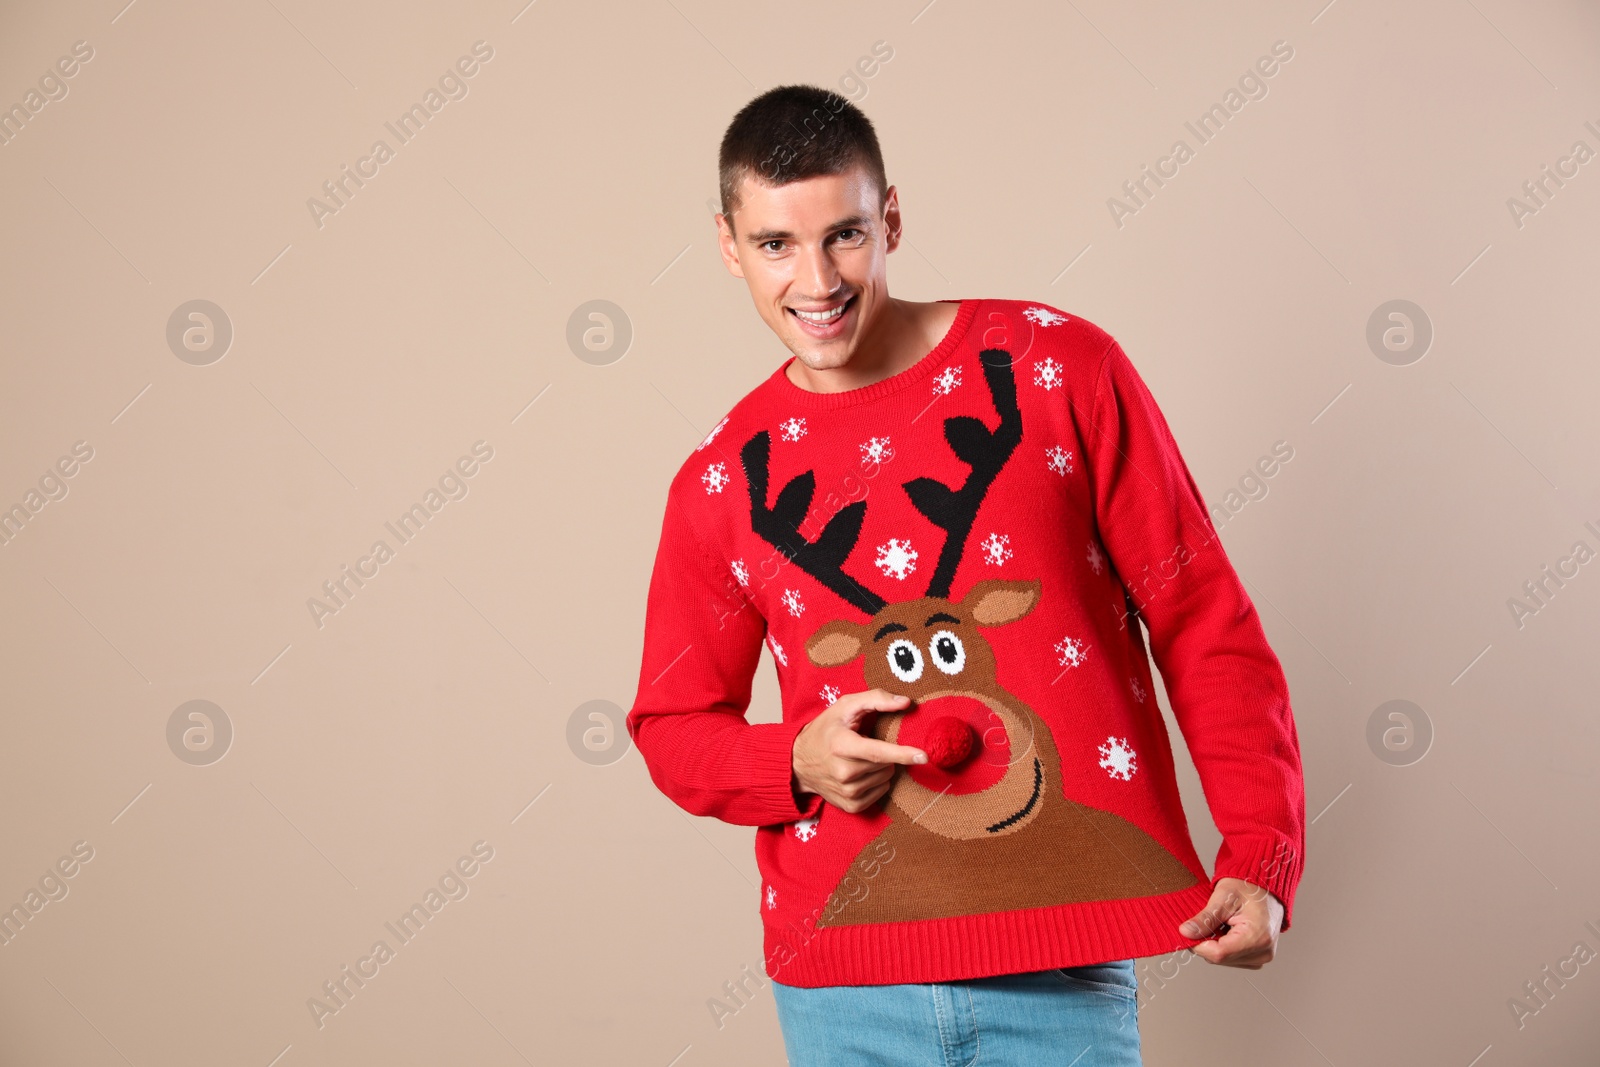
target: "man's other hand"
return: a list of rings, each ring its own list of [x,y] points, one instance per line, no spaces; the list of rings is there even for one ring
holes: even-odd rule
[[[1213,964],[1259,969],[1273,959],[1284,915],[1284,906],[1278,898],[1263,888],[1237,878],[1225,877],[1217,880],[1206,908],[1180,926],[1179,932],[1187,938],[1208,938],[1224,924],[1229,928],[1216,940],[1205,940],[1191,947],[1191,951]]]
[[[860,813],[878,801],[890,788],[897,766],[927,763],[927,755],[918,748],[892,744],[859,733],[860,723],[872,712],[907,710],[910,698],[878,689],[844,695],[804,727],[796,736],[792,751],[792,766],[799,791],[821,795],[825,801],[849,813]]]

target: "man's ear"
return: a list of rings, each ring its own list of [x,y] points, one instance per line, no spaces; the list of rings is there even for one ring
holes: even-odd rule
[[[717,243],[720,255],[729,273],[735,277],[744,278],[742,267],[738,257],[736,233],[734,229],[735,221],[718,211],[713,218],[717,231]]]
[[[865,629],[864,625],[845,620],[836,620],[825,624],[812,634],[806,641],[806,649],[811,662],[818,667],[838,666],[851,662],[860,655],[865,638]]]
[[[902,238],[903,226],[900,205],[898,204],[897,187],[891,184],[885,191],[883,208],[886,244],[886,250],[891,253],[898,248]]]

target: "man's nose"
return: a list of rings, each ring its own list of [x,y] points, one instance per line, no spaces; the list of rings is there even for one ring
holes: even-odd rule
[[[801,289],[806,292],[806,299],[821,302],[834,295],[839,287],[840,276],[831,256],[824,247],[819,246],[801,251],[802,261],[797,277]]]

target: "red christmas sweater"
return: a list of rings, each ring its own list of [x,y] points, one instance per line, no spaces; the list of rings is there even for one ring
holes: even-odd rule
[[[1213,870],[1267,888],[1284,902],[1287,929],[1304,860],[1304,784],[1286,680],[1159,407],[1116,340],[1091,322],[1041,303],[966,298],[944,340],[911,368],[867,387],[823,395],[796,387],[781,366],[728,413],[685,461],[670,487],[648,597],[641,674],[627,726],[660,790],[687,811],[754,827],[769,977],[794,986],[945,981],[1159,954],[1196,944],[1177,927],[1207,904],[1212,884],[1191,843],[1140,621],[1223,840]],[[872,735],[929,750],[930,764],[900,768],[884,801],[855,815],[795,790],[791,759],[795,734],[840,695],[877,687],[912,697],[910,711],[875,715]],[[750,724],[745,717],[763,642],[771,651],[782,695],[782,722]]]

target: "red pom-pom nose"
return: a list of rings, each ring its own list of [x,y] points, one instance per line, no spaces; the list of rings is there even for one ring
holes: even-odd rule
[[[947,771],[956,769],[971,756],[976,747],[975,733],[971,725],[962,719],[952,716],[942,716],[930,724],[922,745],[932,765]]]

